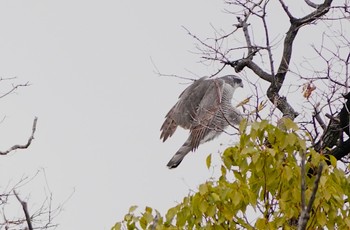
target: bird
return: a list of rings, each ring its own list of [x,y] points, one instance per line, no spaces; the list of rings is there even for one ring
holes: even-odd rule
[[[348,93],[345,95],[342,96],[347,100],[344,104],[344,105],[339,114],[340,126],[343,132],[344,132],[350,137],[349,117],[350,115],[350,93]]]
[[[160,129],[161,133],[160,138],[164,142],[174,134],[178,126],[189,130],[189,137],[167,164],[168,169],[172,169],[177,167],[188,153],[197,149],[199,145],[212,140],[217,137],[230,125],[237,125],[242,121],[243,117],[239,110],[232,106],[231,102],[233,94],[238,87],[243,87],[242,79],[234,75],[227,75],[215,79],[204,77],[196,80],[181,93],[177,102],[165,116],[165,120]]]

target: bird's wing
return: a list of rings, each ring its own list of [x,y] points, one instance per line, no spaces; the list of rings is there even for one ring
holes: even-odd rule
[[[199,144],[210,131],[215,128],[212,123],[220,109],[221,103],[224,87],[224,81],[220,79],[213,80],[202,99],[199,105],[195,119],[194,125],[191,129],[190,133],[191,143],[192,148],[194,149],[198,148]]]
[[[188,130],[192,125],[194,116],[195,116],[198,106],[204,95],[209,82],[206,81],[207,77],[203,77],[193,82],[193,83],[189,86],[180,94],[178,102],[172,107],[165,117],[166,118],[164,122],[161,127],[161,134],[160,139],[163,139],[163,141],[172,136],[176,129],[178,125]]]

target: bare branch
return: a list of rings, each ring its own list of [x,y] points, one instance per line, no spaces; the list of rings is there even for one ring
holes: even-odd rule
[[[158,75],[159,76],[171,77],[187,80],[195,81],[196,79],[189,78],[180,76],[175,74],[167,74],[161,73],[156,65],[153,60],[151,56],[150,58],[151,62],[155,70],[154,69],[154,73]]]
[[[12,85],[12,88],[8,91],[0,96],[0,99],[10,94],[20,87],[24,87],[29,86],[29,82],[28,82],[24,84],[22,84]],[[0,80],[3,80],[2,77]],[[9,78],[7,79],[11,79],[13,78]]]
[[[30,137],[28,139],[27,143],[23,145],[15,145],[8,149],[9,150],[4,151],[0,151],[0,155],[6,155],[12,151],[19,149],[25,149],[29,147],[31,143],[34,138],[34,136],[36,129],[37,122],[38,118],[36,117],[35,117],[33,122],[32,129],[32,133]]]
[[[269,58],[270,66],[271,75],[275,75],[274,65],[274,61],[271,49],[270,37],[269,36],[268,28],[266,20],[266,12],[267,2],[266,2],[263,8],[263,16],[261,17],[263,24],[265,35],[266,41],[266,45]]]
[[[250,69],[261,78],[266,81],[271,82],[272,82],[273,78],[274,77],[270,74],[261,69],[258,65],[251,60],[250,57],[249,57],[235,61],[227,63],[228,64],[234,68],[235,68],[235,71],[238,72],[242,71],[245,68],[243,67],[247,67]]]
[[[292,15],[288,9],[288,6],[282,1],[284,0],[279,0],[281,5],[282,5],[282,7],[285,12],[288,16],[291,21],[294,21],[295,19]]]
[[[316,4],[314,3],[309,0],[305,0],[305,3],[309,6],[316,9],[319,7],[321,6],[318,4]]]
[[[267,91],[267,95],[271,102],[277,105],[277,108],[282,112],[284,116],[288,116],[293,120],[298,114],[290,105],[285,98],[280,96],[279,92],[282,86],[287,72],[289,68],[289,64],[291,60],[293,45],[294,41],[299,29],[304,25],[308,24],[313,21],[319,18],[328,12],[332,0],[326,0],[318,9],[304,17],[303,18],[291,20],[291,24],[289,30],[288,30],[284,41],[284,45],[282,57],[277,73],[275,76],[274,80],[271,84]]]
[[[253,56],[260,50],[255,48],[252,44],[248,29],[249,24],[247,22],[248,15],[244,20],[239,17],[237,17],[237,19],[239,23],[237,27],[242,28],[246,42],[248,51],[248,53],[247,57],[241,59],[236,61],[229,61],[225,63],[228,64],[234,68],[236,72],[240,72],[245,68],[243,67],[247,67],[250,69],[256,74],[263,79],[271,83],[273,79],[272,75],[264,71],[256,64],[252,61],[253,57]]]
[[[324,164],[320,163],[314,183],[314,184],[309,202],[305,210],[305,206],[302,206],[302,210],[301,214],[299,218],[298,230],[302,230],[306,229],[306,226],[308,221],[310,217],[310,213],[312,208],[313,203],[315,199],[319,184],[323,169],[323,165]],[[304,174],[302,177],[305,176]],[[305,204],[305,199],[304,202]]]
[[[248,25],[247,20],[248,18],[247,15],[243,21],[240,17],[237,17],[237,19],[239,23],[237,27],[242,28],[242,29],[244,33],[244,34],[248,49],[248,54],[249,56],[252,52],[253,54],[253,48],[252,44],[248,30],[249,23]],[[252,55],[250,58],[252,59]]]
[[[17,199],[20,203],[23,209],[28,227],[29,230],[33,230],[31,219],[31,218],[28,211],[27,207],[27,203],[26,202],[21,200],[15,190],[13,192]]]
[[[320,18],[328,12],[333,1],[334,0],[325,0],[324,3],[320,4],[316,9],[316,10],[307,15],[302,18],[298,19],[295,20],[295,24],[301,26],[308,24]]]
[[[326,130],[327,127],[324,122],[320,116],[320,111],[318,110],[318,106],[315,106],[314,108],[313,117],[315,117],[315,118],[320,125],[323,130]]]
[[[301,167],[301,203],[302,213],[306,212],[305,211],[306,203],[305,195],[306,187],[305,178],[306,180],[306,172],[305,167],[306,157],[306,153],[304,152],[302,152]],[[304,216],[303,218],[301,214],[300,216],[299,225],[302,220],[303,222]]]

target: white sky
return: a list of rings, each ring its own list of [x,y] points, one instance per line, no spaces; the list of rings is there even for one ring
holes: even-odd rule
[[[165,165],[185,140],[187,132],[180,130],[165,144],[159,140],[159,129],[164,117],[186,85],[179,84],[187,81],[174,78],[159,77],[154,72],[151,57],[161,72],[192,77],[185,69],[189,69],[200,76],[209,75],[207,67],[199,63],[199,56],[187,51],[193,50],[193,41],[181,27],[183,25],[203,37],[210,37],[213,30],[210,23],[217,27],[228,28],[236,22],[235,18],[222,12],[225,7],[222,1],[184,0],[171,1],[157,0],[146,1],[108,0],[93,1],[89,0],[44,0],[0,1],[0,77],[17,77],[17,83],[31,82],[31,86],[0,100],[1,108],[0,117],[6,116],[5,121],[0,124],[0,147],[3,151],[13,144],[25,143],[30,134],[33,117],[39,117],[35,140],[28,150],[19,151],[1,157],[0,165],[1,191],[10,181],[14,182],[24,175],[32,175],[43,167],[56,204],[62,203],[73,193],[72,197],[64,204],[64,210],[55,221],[61,226],[57,229],[108,229],[116,222],[121,220],[131,205],[139,205],[142,210],[147,205],[164,212],[201,183],[213,175],[213,170],[206,170],[205,159],[208,154],[217,152],[220,143],[225,143],[221,150],[227,145],[227,135],[201,147],[195,154],[189,154],[176,170],[168,170]],[[36,185],[20,190],[20,195],[28,200],[30,208],[39,207],[45,185],[41,178],[32,182]],[[248,92],[238,88],[237,92],[242,99]],[[6,83],[0,86],[0,92],[5,91]]]
[[[158,77],[154,72],[151,57],[162,72],[186,75],[185,67],[200,75],[209,74],[205,66],[197,63],[199,57],[188,52],[193,46],[193,41],[180,26],[184,25],[193,30],[211,34],[210,22],[219,24],[224,6],[221,1],[164,1],[160,0],[146,1],[76,0],[72,1],[32,0],[0,1],[0,77],[18,77],[17,83],[31,82],[30,87],[20,89],[17,93],[0,100],[1,108],[0,117],[7,116],[1,125],[0,148],[4,150],[14,144],[25,143],[30,134],[33,117],[39,117],[35,140],[28,150],[19,151],[0,158],[1,190],[5,189],[8,181],[15,182],[24,175],[32,175],[43,167],[56,204],[62,203],[75,191],[72,196],[64,206],[64,210],[56,220],[60,225],[59,229],[108,229],[126,214],[130,206],[136,204],[143,208],[146,204],[163,212],[177,202],[192,189],[212,175],[206,168],[205,159],[209,152],[218,150],[219,139],[212,150],[202,148],[195,154],[190,154],[177,170],[168,170],[165,165],[186,139],[186,132],[180,131],[170,140],[163,144],[159,139],[159,129],[164,117],[186,85],[177,84],[187,82],[179,79]],[[45,181],[37,178],[33,185],[19,191],[21,197],[29,199],[29,208],[37,208],[44,197]],[[8,83],[3,82],[0,91],[5,91]]]

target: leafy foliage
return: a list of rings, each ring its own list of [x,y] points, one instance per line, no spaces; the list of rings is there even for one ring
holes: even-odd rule
[[[308,230],[326,227],[330,229],[350,229],[350,220],[348,200],[350,189],[349,177],[345,174],[343,170],[336,167],[336,161],[332,156],[328,167],[323,155],[318,153],[312,148],[307,146],[307,135],[300,131],[295,123],[288,119],[284,119],[280,128],[268,123],[268,121],[256,122],[248,127],[244,121],[240,126],[240,140],[237,145],[226,149],[222,155],[221,176],[216,180],[211,180],[199,185],[197,192],[183,198],[182,202],[174,207],[170,208],[164,216],[152,208],[148,207],[139,215],[135,213],[137,208],[133,206],[125,216],[123,221],[117,223],[112,229],[213,229],[296,229],[299,217],[302,209],[301,191],[301,178],[305,178],[306,187],[305,192],[306,205],[310,198],[314,186],[315,176],[302,175],[300,166],[303,153],[309,161],[305,162],[306,171],[321,164],[325,165],[307,225]],[[210,167],[212,157],[208,156],[206,163]]]

